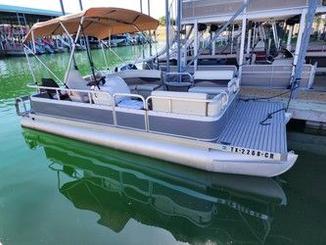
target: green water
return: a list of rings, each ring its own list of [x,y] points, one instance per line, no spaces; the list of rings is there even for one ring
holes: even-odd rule
[[[294,150],[300,155],[296,165],[287,173],[275,179],[270,179],[212,174],[130,154],[112,150],[21,128],[14,109],[14,98],[32,92],[25,86],[31,78],[24,58],[0,60],[0,240],[2,244],[169,244],[181,243],[202,244],[326,244],[326,141],[325,137],[293,132],[289,133],[289,148]],[[41,56],[61,77],[68,58],[66,54]],[[141,52],[138,47],[116,49],[126,60],[138,56]],[[88,73],[85,53],[77,53],[76,58],[83,74]],[[98,68],[104,68],[101,51],[93,51],[95,63]],[[38,77],[50,75],[34,61],[33,65]],[[120,61],[116,58],[110,58],[111,68]]]

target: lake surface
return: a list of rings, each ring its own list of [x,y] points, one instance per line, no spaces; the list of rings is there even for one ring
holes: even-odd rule
[[[0,60],[0,243],[6,244],[188,244],[326,244],[326,137],[295,131],[290,132],[288,137],[289,147],[299,153],[299,158],[295,166],[287,173],[277,178],[271,179],[212,174],[159,161],[29,130],[23,130],[15,113],[14,98],[33,92],[25,86],[32,80],[24,57]],[[40,56],[58,74],[62,77],[68,58],[67,54]],[[114,49],[126,60],[141,55],[141,47],[126,47]],[[86,55],[80,52],[75,56],[83,74],[89,73]],[[101,51],[96,49],[93,54],[97,68],[105,69]],[[33,65],[38,77],[48,77],[47,71],[33,60]],[[118,58],[108,55],[111,69],[120,62]]]

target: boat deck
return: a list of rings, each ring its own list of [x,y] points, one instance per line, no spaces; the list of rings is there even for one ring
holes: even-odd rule
[[[228,144],[232,146],[250,149],[283,154],[287,152],[286,123],[284,110],[280,110],[285,106],[281,103],[277,102],[255,101],[239,101],[239,102],[225,129],[224,129],[217,142],[221,144]],[[263,124],[261,123],[269,114],[279,110],[280,111],[272,115],[272,118],[266,120]]]

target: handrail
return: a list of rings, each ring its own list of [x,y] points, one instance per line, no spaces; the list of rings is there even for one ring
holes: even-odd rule
[[[149,116],[148,112],[153,110],[149,108],[149,101],[155,98],[160,99],[164,99],[169,101],[170,109],[171,109],[173,99],[175,101],[193,102],[206,103],[208,106],[208,103],[217,102],[220,100],[222,101],[222,107],[219,114],[224,111],[229,101],[229,94],[225,91],[218,91],[218,94],[212,99],[203,99],[181,98],[177,98],[169,96],[165,97],[161,96],[156,96],[152,95],[146,98],[146,99],[142,96],[137,94],[119,93],[111,94],[105,91],[97,90],[91,90],[73,89],[57,87],[52,87],[40,86],[32,84],[26,85],[31,88],[35,88],[39,91],[42,89],[52,90],[56,92],[57,96],[56,100],[60,100],[59,91],[74,92],[87,93],[90,99],[88,103],[92,105],[92,96],[100,93],[105,94],[111,96],[113,103],[108,107],[112,108],[113,125],[116,127],[120,127],[117,120],[117,116],[116,107],[118,107],[116,100],[117,97],[127,97],[136,98],[141,100],[143,104],[144,117],[145,131],[148,132],[150,131],[149,124]],[[222,97],[224,96],[226,99],[223,103]],[[25,108],[25,105],[22,99],[18,99],[23,102]],[[205,117],[209,117],[207,114]]]
[[[28,96],[24,96],[22,97],[17,97],[15,100],[15,106],[16,114],[19,116],[25,115],[28,111],[27,107],[25,102],[29,100],[31,98]],[[24,112],[21,112],[20,110],[20,106],[18,105],[22,104],[23,106]]]
[[[107,92],[99,90],[88,90],[74,89],[55,87],[50,87],[34,85],[29,84],[28,87],[33,88],[37,88],[38,90],[43,89],[53,90],[57,91],[78,92],[95,94],[96,93],[108,94],[113,97],[114,101],[116,97],[132,97],[137,98],[142,100],[143,104],[145,110],[149,110],[148,106],[149,100],[153,99],[151,98],[164,99],[174,100],[185,101],[194,102],[209,103],[214,102],[218,99],[215,99],[216,97],[212,99],[198,99],[186,98],[182,98],[167,96],[156,96],[152,95],[146,98],[146,99],[142,96],[137,94],[119,93],[111,94]],[[218,95],[222,94],[228,99],[226,100],[228,103],[229,98],[228,94],[224,91],[218,91],[219,93]],[[115,108],[116,107],[115,103],[113,103]]]
[[[144,117],[145,127],[145,131],[149,132],[149,127],[147,110],[147,106],[145,98],[142,96],[137,94],[119,93],[115,93],[113,96],[113,102],[114,100],[113,107],[113,117],[114,125],[117,126],[118,126],[117,121],[116,110],[116,105],[115,101],[116,97],[128,97],[141,99],[143,103],[143,108],[145,111]]]
[[[219,91],[219,94],[212,99],[196,99],[186,98],[182,98],[167,96],[158,96],[152,95],[146,98],[146,110],[149,110],[148,105],[150,100],[155,99],[165,99],[170,101],[174,100],[188,102],[208,103],[210,103],[218,101],[219,97],[224,95],[226,98],[226,99],[225,103],[222,104],[223,108],[227,105],[229,101],[229,97],[227,93],[224,91]]]
[[[138,94],[134,94],[122,93],[117,93],[113,94],[113,96],[114,100],[117,97],[128,97],[141,99],[143,103],[143,107],[145,110],[145,98],[142,96]]]
[[[169,71],[171,72],[164,72],[163,75],[165,76],[164,83],[168,83],[166,79],[167,76],[170,75],[176,75],[180,76],[185,75],[189,77],[191,85],[192,84],[194,83],[194,77],[188,72],[177,72],[171,71],[173,72]]]

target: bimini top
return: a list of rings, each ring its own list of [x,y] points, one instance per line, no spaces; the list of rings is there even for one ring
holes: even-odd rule
[[[82,20],[83,21],[82,25],[83,33],[88,36],[92,36],[101,39],[107,38],[111,35],[136,32],[156,29],[159,25],[159,21],[147,15],[131,10],[119,8],[103,7],[98,8],[90,8],[79,13],[62,16],[46,21],[34,24],[24,39],[24,42],[31,40],[34,34],[34,38],[43,36],[61,35],[65,33],[64,27],[71,34],[76,34]]]

